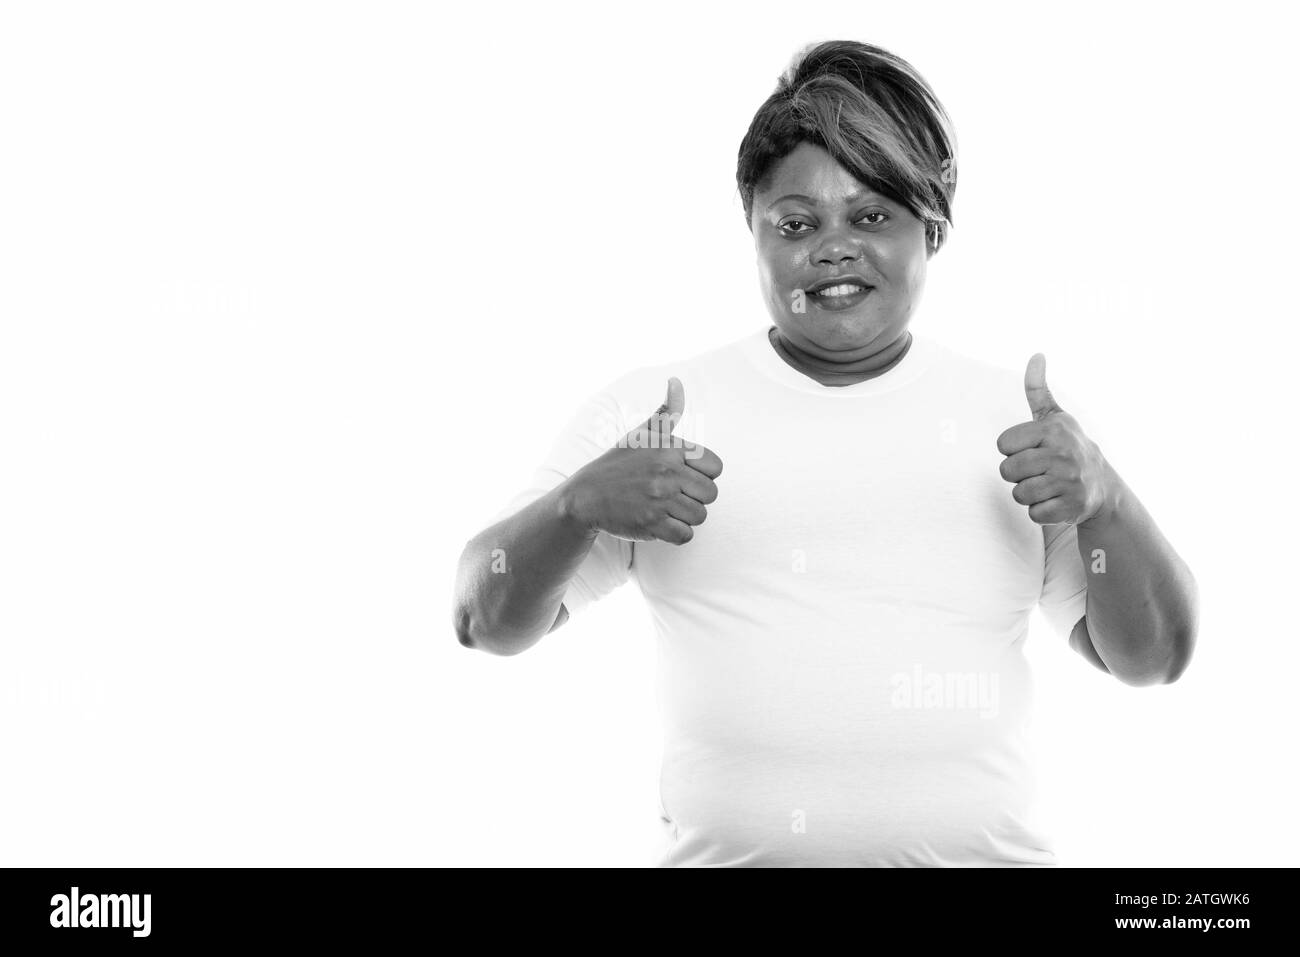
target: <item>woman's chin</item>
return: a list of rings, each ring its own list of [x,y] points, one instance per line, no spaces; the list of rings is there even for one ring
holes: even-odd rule
[[[798,331],[803,339],[824,349],[832,351],[849,351],[868,346],[878,338],[884,325],[871,317],[849,313],[837,314],[826,312],[810,313],[785,320]]]

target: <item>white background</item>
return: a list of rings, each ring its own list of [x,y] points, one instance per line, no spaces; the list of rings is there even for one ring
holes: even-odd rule
[[[625,9],[590,5],[294,4],[11,4],[0,17],[0,775],[0,863],[16,865],[648,865],[658,844],[652,631],[633,584],[521,656],[503,659],[459,647],[451,626],[451,585],[460,548],[527,480],[560,424],[587,394],[627,368],[693,354],[767,324],[734,180],[735,150],[793,51],[812,39],[851,38],[883,45],[910,60],[934,86],[957,124],[961,173],[951,242],[934,260],[914,325],[957,348],[1014,367],[1045,351],[1049,382],[1085,403],[1110,459],[1197,574],[1203,599],[1199,646],[1191,668],[1175,686],[1131,689],[1096,671],[1033,620],[1044,809],[1064,865],[1296,865],[1296,566],[1288,534],[1295,505],[1295,59],[1276,5],[782,4],[688,4]]]

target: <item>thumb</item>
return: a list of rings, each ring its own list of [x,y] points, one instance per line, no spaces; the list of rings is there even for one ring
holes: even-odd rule
[[[672,376],[668,381],[666,400],[654,414],[664,420],[665,434],[670,434],[679,421],[684,411],[684,388],[680,380]]]
[[[664,402],[648,418],[644,423],[634,429],[625,438],[627,444],[635,448],[647,447],[654,448],[668,447],[673,430],[684,411],[684,389],[679,379],[672,377],[668,380],[667,394]]]
[[[1044,353],[1036,353],[1030,359],[1026,370],[1024,382],[1026,397],[1035,421],[1042,420],[1050,414],[1063,411],[1055,401],[1046,382],[1045,371],[1046,361]]]

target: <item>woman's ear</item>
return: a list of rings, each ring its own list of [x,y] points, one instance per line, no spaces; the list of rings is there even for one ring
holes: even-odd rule
[[[927,226],[926,233],[926,238],[927,260],[931,258],[939,249],[942,233],[942,225],[938,222],[932,222]]]

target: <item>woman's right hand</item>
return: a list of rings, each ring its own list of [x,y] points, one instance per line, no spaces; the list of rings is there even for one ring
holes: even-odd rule
[[[573,474],[565,483],[561,506],[566,516],[593,532],[601,531],[618,538],[633,541],[658,540],[680,545],[693,539],[694,529],[707,518],[707,505],[715,501],[719,492],[714,480],[722,473],[722,461],[713,451],[671,434],[684,411],[684,388],[676,376],[669,380],[666,402],[643,423],[631,431],[614,447]]]

